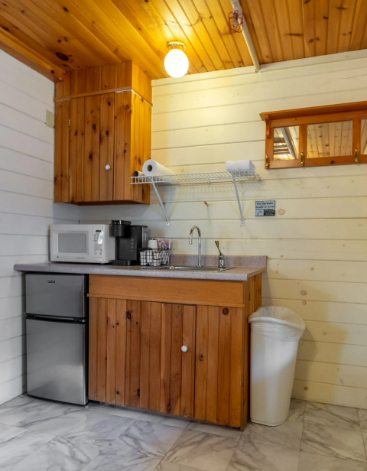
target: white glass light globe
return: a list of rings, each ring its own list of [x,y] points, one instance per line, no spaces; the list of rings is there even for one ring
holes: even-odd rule
[[[167,72],[171,77],[178,78],[184,76],[187,72],[189,65],[189,61],[184,51],[180,49],[171,49],[165,57],[164,64],[165,68]]]

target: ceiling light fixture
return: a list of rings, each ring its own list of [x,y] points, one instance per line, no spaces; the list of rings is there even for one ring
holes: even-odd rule
[[[169,51],[165,57],[164,62],[165,69],[170,76],[176,78],[180,78],[186,74],[189,66],[189,61],[185,52],[184,52],[186,48],[183,42],[173,41],[166,44],[169,49]]]

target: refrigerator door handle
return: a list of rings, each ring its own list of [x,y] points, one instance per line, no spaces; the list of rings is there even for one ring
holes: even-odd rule
[[[87,324],[87,319],[83,318],[58,317],[54,316],[43,316],[27,314],[26,317],[28,319],[37,320],[47,322],[71,323],[83,324]]]

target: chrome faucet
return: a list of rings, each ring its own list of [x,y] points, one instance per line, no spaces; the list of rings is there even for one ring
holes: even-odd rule
[[[198,233],[198,262],[197,266],[200,267],[202,267],[201,256],[201,232],[199,227],[195,225],[191,228],[190,233],[189,244],[192,245],[192,241],[193,235],[194,230],[196,229]]]

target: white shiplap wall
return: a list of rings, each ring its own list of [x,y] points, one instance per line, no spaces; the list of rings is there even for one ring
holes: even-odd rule
[[[263,283],[263,303],[288,307],[299,313],[306,322],[307,329],[300,343],[293,395],[298,398],[328,403],[367,408],[367,165],[264,171],[264,147],[265,127],[259,116],[259,112],[366,100],[367,53],[361,52],[269,65],[256,75],[251,68],[187,76],[180,80],[166,79],[154,81],[152,157],[177,172],[224,170],[224,161],[236,159],[253,159],[263,182],[242,185],[241,192],[246,222],[244,227],[240,226],[233,188],[229,185],[166,188],[163,194],[172,223],[167,228],[155,199],[150,207],[136,206],[81,207],[80,221],[106,221],[119,218],[148,223],[154,236],[174,237],[174,250],[178,253],[192,253],[198,249],[188,244],[189,229],[194,224],[199,224],[204,238],[203,253],[216,254],[214,239],[220,239],[224,254],[268,255],[268,270]],[[255,199],[276,199],[277,215],[273,218],[254,218],[254,203]]]
[[[53,111],[54,84],[42,76],[0,50],[0,404],[21,394],[25,387],[25,340],[24,303],[21,275],[13,270],[14,263],[41,262],[48,261],[48,229],[51,222],[78,222],[78,207],[53,204],[53,130],[45,125],[46,109]]]

